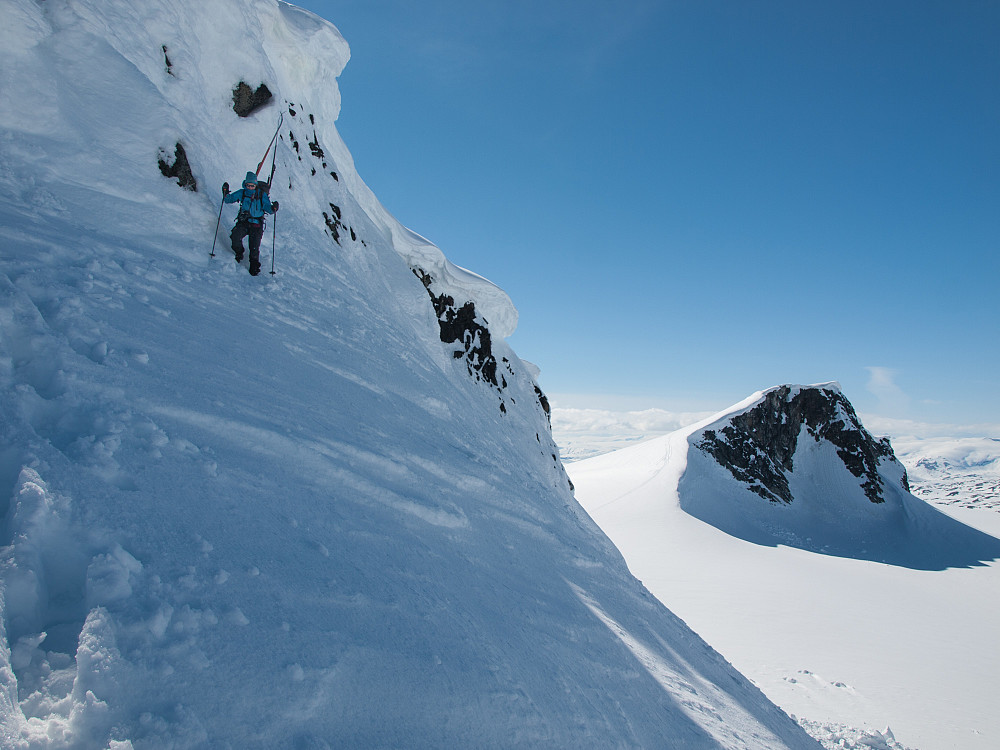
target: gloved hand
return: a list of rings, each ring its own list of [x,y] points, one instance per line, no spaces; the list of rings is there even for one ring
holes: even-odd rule
[[[274,213],[278,212],[279,207],[279,203],[276,201],[272,201],[272,208]]]
[[[229,194],[230,190],[228,182],[224,182],[223,186],[222,187],[222,191],[224,196]]]

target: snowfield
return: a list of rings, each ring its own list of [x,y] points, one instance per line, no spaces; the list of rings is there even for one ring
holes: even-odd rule
[[[818,743],[631,577],[620,554],[573,499],[532,373],[505,344],[517,314],[506,295],[490,282],[449,263],[438,248],[396,223],[363,184],[334,125],[341,103],[335,80],[350,53],[332,24],[276,0],[0,0],[0,458],[0,744],[5,748],[158,748],[489,747],[811,749]],[[281,116],[271,197],[282,205],[263,237],[264,274],[253,279],[226,248],[234,210],[223,210],[214,259],[210,255],[224,180],[234,184],[259,161]],[[243,118],[233,108],[240,83],[272,97]]]
[[[947,516],[902,493],[897,499],[905,513],[895,522],[890,508],[871,507],[872,521],[863,521],[860,488],[824,445],[806,440],[790,482],[797,502],[812,496],[856,539],[859,530],[878,531],[851,557],[845,537],[814,523],[814,537],[803,540],[799,516],[758,496],[694,446],[706,429],[723,425],[761,399],[757,393],[743,403],[690,427],[628,448],[567,465],[578,499],[624,553],[631,570],[657,596],[828,747],[915,748],[922,750],[984,750],[997,747],[1000,725],[994,706],[1000,691],[1000,652],[995,645],[1000,626],[1000,601],[993,595],[1000,583],[995,544],[1000,535],[1000,515],[986,503],[974,508],[944,506]],[[712,509],[742,503],[741,515],[726,517],[730,534],[684,511],[692,502],[706,519],[718,520]],[[977,540],[989,554],[970,558],[968,542]],[[896,565],[878,561],[879,555],[896,556]],[[760,537],[769,524],[772,538]],[[787,543],[773,541],[787,533]]]

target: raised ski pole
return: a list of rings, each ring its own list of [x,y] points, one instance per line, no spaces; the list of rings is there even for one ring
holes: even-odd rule
[[[276,211],[272,217],[272,264],[271,268],[270,275],[275,275],[274,265],[275,253],[276,224]]]
[[[221,224],[221,215],[223,208],[226,191],[224,188],[223,193],[223,199],[220,205],[219,216],[217,221],[217,225],[214,236],[212,249],[210,253],[210,257],[215,257],[214,249],[216,245],[217,241],[217,236],[219,227]],[[224,187],[228,189],[228,183],[225,183]]]

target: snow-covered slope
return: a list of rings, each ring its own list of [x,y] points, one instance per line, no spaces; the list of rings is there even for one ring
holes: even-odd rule
[[[889,723],[901,745],[922,750],[985,750],[997,746],[1000,724],[992,707],[1000,686],[1000,655],[994,643],[1000,628],[1000,602],[992,593],[1000,583],[1000,521],[991,510],[965,511],[958,522],[904,492],[901,472],[887,447],[873,469],[884,501],[873,503],[863,487],[868,479],[851,472],[836,445],[875,448],[883,444],[867,435],[838,389],[828,386],[784,387],[756,394],[725,412],[659,439],[568,465],[578,499],[623,552],[631,570],[653,593],[750,677],[774,700],[835,747],[841,738],[863,747],[895,747],[882,732]],[[773,482],[776,469],[787,481],[788,497],[766,497],[764,480]],[[710,432],[729,446],[727,467],[714,458]],[[821,408],[798,409],[796,396],[804,393]],[[828,440],[837,421],[850,439]],[[825,412],[834,419],[813,419]]]
[[[546,403],[529,372],[503,340],[517,322],[512,304],[494,284],[450,264],[436,247],[394,222],[362,183],[333,124],[341,107],[335,80],[350,52],[334,26],[275,0],[0,0],[0,477],[2,608],[0,643],[0,745],[6,748],[561,747],[810,748],[809,736],[631,578],[620,555],[575,502],[547,427]],[[224,179],[236,183],[260,158],[281,116],[272,196],[282,207],[265,236],[264,269],[270,271],[272,236],[276,274],[251,277],[226,249],[233,208],[224,211],[214,259],[209,257]],[[235,110],[265,91],[272,97],[244,118]]]
[[[732,409],[688,430],[686,466],[678,486],[680,506],[688,513],[732,535],[760,544],[782,544],[824,553],[929,569],[968,565],[1000,557],[1000,541],[957,522],[910,494],[905,467],[897,460],[888,439],[876,440],[862,425],[853,408],[834,383],[815,386],[783,386],[757,393]]]

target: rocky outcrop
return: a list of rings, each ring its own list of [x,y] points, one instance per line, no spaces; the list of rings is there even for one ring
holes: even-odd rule
[[[440,327],[440,340],[447,344],[459,344],[461,348],[453,349],[453,355],[456,359],[465,358],[470,376],[499,388],[500,384],[497,374],[497,361],[492,352],[492,337],[487,327],[478,319],[474,303],[469,300],[458,306],[452,296],[444,293],[436,294],[432,287],[435,279],[421,268],[413,268],[413,273],[420,279],[430,296]]]
[[[163,52],[166,71],[169,75],[174,76],[173,68],[173,64],[170,58],[168,53],[168,49],[166,45],[162,45],[162,50]]]
[[[725,426],[705,430],[696,447],[711,456],[754,492],[773,502],[791,503],[793,499],[788,476],[794,469],[794,457],[801,438],[806,435],[817,441],[826,440],[836,447],[837,454],[851,473],[860,479],[866,496],[873,503],[884,503],[884,481],[878,470],[881,463],[890,462],[897,464],[902,474],[901,487],[909,491],[905,470],[898,463],[888,438],[877,440],[863,427],[852,405],[836,388],[820,386],[807,388],[783,386],[767,391],[755,406],[729,418]]]
[[[233,110],[241,117],[247,117],[255,111],[266,105],[272,97],[272,93],[265,84],[261,83],[255,91],[249,85],[242,81],[233,89]]]
[[[175,144],[173,163],[168,163],[169,156],[165,149],[161,149],[158,164],[161,173],[167,178],[176,178],[179,186],[197,193],[197,182],[193,174],[183,145],[179,142]]]
[[[343,202],[345,188],[340,184],[340,179],[332,161],[320,143],[316,128],[316,117],[311,113],[305,113],[300,105],[286,101],[285,105],[289,116],[289,128],[280,134],[281,142],[287,142],[300,162],[311,156],[314,160],[309,166],[311,178],[316,178],[309,187],[317,194],[323,196],[330,210],[321,212],[327,233],[338,246],[344,246],[342,240],[349,235],[351,242],[359,242],[367,248],[367,242],[359,236],[354,227],[347,223],[340,203]],[[312,139],[307,141],[309,149],[306,154],[292,128],[308,127],[312,129]],[[290,182],[288,190],[293,190]]]
[[[551,409],[550,404],[545,394],[536,384],[534,387],[536,397],[546,417],[547,422],[551,430]]]
[[[506,398],[513,405],[517,401],[503,394],[508,386],[507,376],[514,377],[514,371],[509,360],[505,356],[498,361],[493,353],[492,336],[485,320],[479,316],[472,300],[458,305],[453,296],[435,288],[435,279],[421,267],[411,269],[424,286],[430,297],[439,324],[441,341],[446,344],[459,344],[458,348],[451,349],[454,359],[464,359],[470,376],[495,388],[500,394],[500,412],[507,413]],[[537,384],[533,384],[535,397],[545,416],[551,430],[551,409],[547,398]],[[558,463],[558,457],[553,454],[552,459]]]

